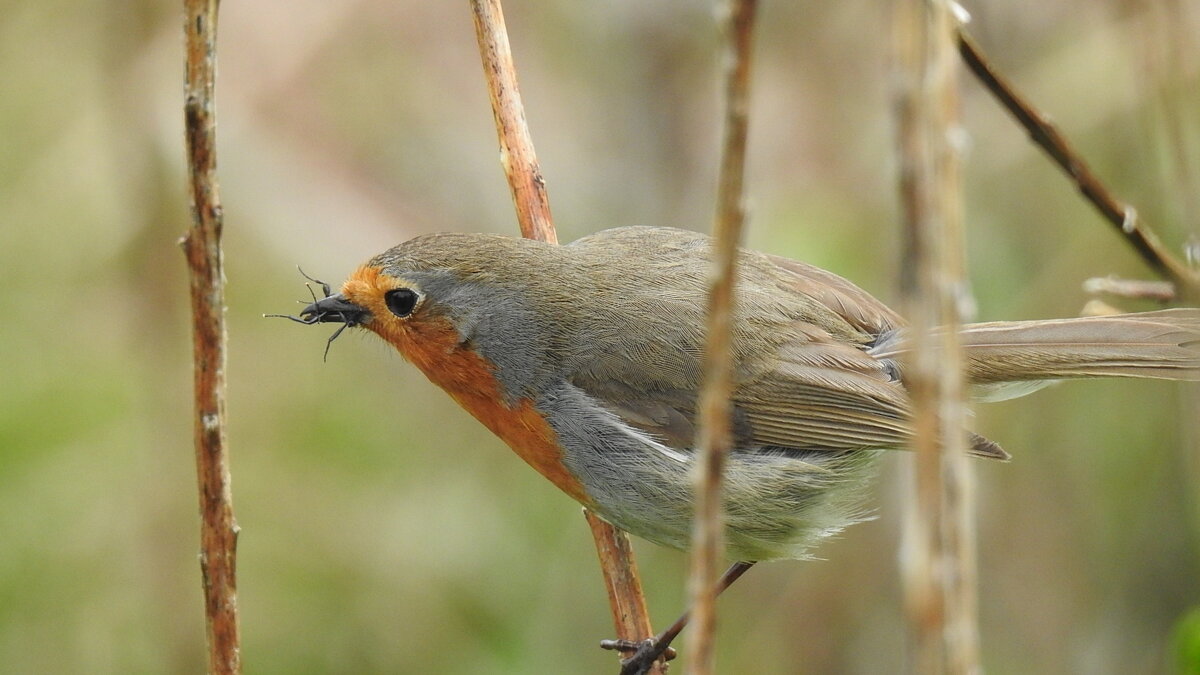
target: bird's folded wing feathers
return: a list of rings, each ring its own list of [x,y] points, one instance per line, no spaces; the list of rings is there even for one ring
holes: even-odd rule
[[[789,338],[763,351],[769,339],[759,343],[757,349],[741,349],[736,363],[737,381],[732,399],[734,406],[734,432],[738,447],[771,446],[798,450],[835,452],[906,447],[911,436],[909,399],[890,361],[879,359],[866,351],[878,336],[903,327],[903,320],[888,307],[845,279],[807,264],[775,256],[756,254],[765,265],[744,260],[743,294],[787,292],[806,299],[804,318],[791,325],[777,324],[771,329]],[[658,378],[660,386],[650,391],[622,386],[620,379],[595,375],[613,370],[590,364],[571,380],[599,404],[633,427],[674,448],[688,452],[694,445],[696,405],[699,383],[699,348],[687,352],[688,372],[677,377]],[[1008,457],[997,445],[981,437],[971,436],[971,453],[987,457]],[[634,353],[626,349],[606,353],[607,360]],[[661,372],[663,364],[643,363],[641,367]],[[772,267],[787,274],[765,274]],[[765,323],[776,323],[778,316],[771,316]],[[741,307],[756,306],[747,299]]]
[[[883,364],[869,355],[847,345],[807,342],[782,348],[777,364],[757,378],[738,387],[733,400],[743,415],[754,443],[806,450],[849,451],[869,449],[902,449],[907,448],[912,436],[909,399],[901,384],[893,379]],[[999,445],[971,432],[968,436],[968,451],[977,456],[1005,461],[1010,457]]]
[[[851,282],[831,272],[809,264],[778,256],[763,255],[777,267],[790,273],[788,277],[790,290],[813,298],[858,330],[871,335],[878,335],[904,325],[903,319],[889,307]]]
[[[899,383],[891,380],[882,363],[855,347],[816,338],[810,334],[804,339],[785,344],[762,370],[737,387],[733,400],[743,412],[755,443],[800,449],[843,450],[898,447],[909,437],[909,409],[907,396]]]
[[[771,367],[753,373],[737,385],[732,399],[735,406],[735,435],[740,446],[771,446],[796,450],[840,452],[869,449],[892,449],[905,447],[911,436],[908,399],[902,387],[891,379],[881,363],[856,348],[836,343],[805,341],[784,347]],[[695,392],[661,392],[655,397],[597,396],[595,392],[587,392],[600,404],[630,426],[674,448],[690,452],[695,442]],[[972,433],[969,443],[972,454],[1002,460],[1009,456],[996,444]]]

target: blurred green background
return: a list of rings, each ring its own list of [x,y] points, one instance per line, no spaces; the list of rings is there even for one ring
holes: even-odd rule
[[[595,644],[613,632],[591,540],[577,508],[372,336],[347,334],[321,362],[327,332],[260,316],[293,310],[306,293],[295,267],[336,283],[360,261],[417,233],[440,230],[515,232],[466,2],[265,0],[224,4],[220,29],[219,144],[228,274],[229,395],[244,662],[250,673],[612,673],[613,657]],[[201,672],[205,662],[191,422],[190,338],[184,263],[176,242],[187,226],[182,149],[180,2],[0,2],[0,310],[4,364],[0,380],[0,648],[5,672]],[[977,463],[984,661],[991,673],[1161,673],[1200,639],[1193,609],[1200,603],[1197,400],[1170,383],[1078,382],[979,410],[977,428],[1014,453],[1011,464]],[[563,241],[609,226],[645,223],[707,229],[711,217],[718,115],[716,40],[709,3],[682,0],[582,2],[511,0],[505,7],[530,120]],[[836,270],[887,300],[895,300],[897,220],[888,12],[884,2],[770,2],[762,6],[750,148],[751,245]],[[1200,10],[1195,2],[1019,2],[971,2],[976,35],[1002,68],[1068,131],[1098,171],[1178,249],[1200,217]],[[972,81],[964,81],[964,119],[971,140],[965,178],[971,274],[981,319],[1071,316],[1086,302],[1080,281],[1099,275],[1149,276],[1139,262]],[[874,502],[880,516],[820,548],[822,560],[757,568],[722,601],[719,662],[727,672],[894,672],[906,648],[896,561],[904,456],[886,461]],[[660,625],[682,608],[684,557],[637,542],[650,605]]]

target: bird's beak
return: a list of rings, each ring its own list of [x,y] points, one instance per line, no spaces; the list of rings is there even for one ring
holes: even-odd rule
[[[301,311],[300,316],[306,323],[332,322],[341,323],[351,327],[361,325],[371,317],[369,310],[346,300],[344,296],[340,294],[328,296],[310,304]]]

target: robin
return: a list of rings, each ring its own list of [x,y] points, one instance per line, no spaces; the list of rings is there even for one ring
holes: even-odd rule
[[[709,237],[674,228],[629,227],[603,231],[562,246],[496,235],[448,233],[418,237],[382,253],[356,270],[335,294],[316,300],[294,318],[305,323],[342,323],[330,342],[347,327],[363,327],[383,338],[553,484],[619,528],[659,544],[684,550],[691,534],[693,454],[710,251]],[[872,467],[884,451],[906,448],[913,434],[902,362],[907,343],[903,318],[875,298],[838,275],[801,262],[743,249],[740,253],[733,344],[736,383],[732,396],[734,443],[725,467],[724,502],[727,554],[737,561],[803,558],[817,541],[862,518],[861,504]],[[1200,309],[1174,309],[1104,317],[970,324],[962,329],[967,379],[984,399],[997,400],[1027,393],[1050,380],[1100,376],[1200,380]],[[1009,456],[994,442],[971,434],[968,451],[984,458],[1005,459]]]

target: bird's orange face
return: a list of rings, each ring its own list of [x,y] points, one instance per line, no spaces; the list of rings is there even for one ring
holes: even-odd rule
[[[423,305],[425,298],[421,290],[413,282],[385,274],[377,267],[365,265],[358,268],[342,285],[341,295],[346,301],[366,311],[366,316],[362,324],[397,349],[408,359],[424,371],[438,359],[437,352],[445,353],[447,347],[457,341],[457,331],[446,317],[431,318]]]
[[[346,301],[367,311],[362,325],[390,344],[434,382],[466,407],[462,397],[482,395],[492,397],[496,394],[496,385],[492,366],[472,350],[463,345],[459,332],[446,312],[432,311],[435,301],[430,301],[415,282],[386,274],[376,266],[364,265],[356,270],[343,285],[341,295]]]
[[[417,282],[387,274],[377,266],[364,265],[351,274],[338,294],[313,303],[301,315],[315,322],[335,322],[367,328],[390,344],[463,407],[511,447],[523,459],[569,495],[584,504],[592,502],[576,478],[564,468],[555,432],[527,398],[507,405],[495,375],[495,366],[465,343],[451,318],[453,311],[439,305],[437,298],[429,298]]]

